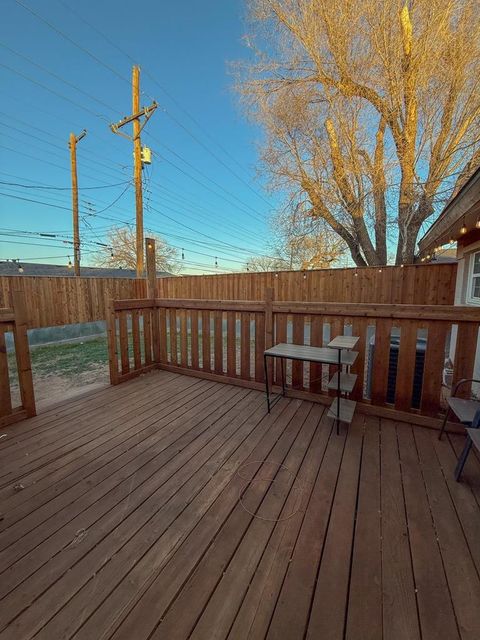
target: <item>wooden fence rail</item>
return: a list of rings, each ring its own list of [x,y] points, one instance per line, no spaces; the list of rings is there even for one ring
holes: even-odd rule
[[[30,356],[27,333],[27,309],[24,293],[13,291],[12,296],[13,308],[0,308],[0,427],[36,415],[35,401],[32,376]],[[10,372],[5,336],[7,332],[13,332],[17,375],[21,402],[19,406],[15,406],[12,400]]]
[[[270,291],[265,302],[186,299],[129,300],[112,302],[109,317],[109,333],[111,380],[114,384],[155,367],[257,388],[264,388],[263,353],[267,346],[282,342],[323,346],[335,335],[355,335],[360,337],[358,348],[359,354],[353,370],[358,376],[355,399],[365,407],[373,406],[398,417],[399,412],[437,417],[442,408],[442,379],[445,359],[453,325],[458,326],[453,379],[472,377],[480,322],[480,311],[476,308],[445,305],[367,305],[328,303],[274,302]],[[295,363],[287,363],[287,379],[290,392],[299,397],[319,399],[328,398],[327,383],[333,372],[328,365]],[[278,363],[273,377],[276,383],[280,383]]]

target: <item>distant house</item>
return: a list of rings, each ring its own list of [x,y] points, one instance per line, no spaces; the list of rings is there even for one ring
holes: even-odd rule
[[[439,216],[419,242],[420,256],[433,255],[436,247],[441,246],[451,241],[456,241],[457,245],[456,257],[458,262],[454,304],[459,305],[480,306],[480,166],[470,177],[456,194],[449,201]],[[480,378],[480,338],[476,346],[477,350],[474,373],[475,378]],[[453,327],[450,354],[452,362],[455,355],[456,327]],[[480,394],[480,386],[476,391]]]
[[[0,261],[0,276],[38,276],[61,277],[74,277],[74,273],[73,268],[63,265],[46,264],[11,261]],[[85,267],[81,266],[81,277],[106,278],[136,278],[136,271],[131,269],[94,267]],[[168,277],[173,275],[164,271],[157,271],[157,277]]]

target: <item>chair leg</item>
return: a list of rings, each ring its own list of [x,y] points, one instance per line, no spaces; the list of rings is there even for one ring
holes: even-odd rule
[[[458,460],[454,473],[456,481],[459,481],[461,475],[465,464],[469,454],[472,447],[472,442],[471,438],[467,435],[466,443]]]
[[[438,439],[441,440],[442,436],[446,426],[448,417],[450,413],[450,407],[448,406],[442,426],[439,434]]]

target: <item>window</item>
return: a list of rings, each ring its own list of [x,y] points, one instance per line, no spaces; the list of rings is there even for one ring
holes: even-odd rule
[[[467,297],[469,301],[474,302],[480,304],[480,251],[474,253],[471,257],[470,262],[471,263]]]

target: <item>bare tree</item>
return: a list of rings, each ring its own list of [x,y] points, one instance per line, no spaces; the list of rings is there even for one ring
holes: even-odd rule
[[[299,269],[303,270],[329,268],[344,254],[346,246],[343,240],[333,233],[323,219],[313,219],[305,210],[306,202],[293,206],[289,206],[275,215],[272,221],[273,233],[273,247],[275,252],[286,265],[288,269]]]
[[[263,167],[271,178],[272,187],[296,191],[299,201],[306,197],[309,204],[308,215],[324,220],[344,241],[357,265],[386,263],[388,247],[396,243],[396,264],[413,262],[417,236],[423,224],[452,191],[467,162],[473,169],[480,159],[480,13],[477,0],[366,0],[362,2],[321,0],[251,0],[252,34],[247,43],[254,52],[254,62],[239,66],[240,79],[239,88],[252,117],[264,127],[266,138],[262,154]]]
[[[100,250],[96,257],[95,261],[97,265],[101,266],[131,269],[136,269],[136,235],[134,230],[128,227],[113,227],[107,234],[106,246]],[[158,271],[166,271],[172,273],[177,273],[179,269],[178,253],[177,249],[169,245],[164,239],[154,233],[149,236],[155,239],[156,253],[156,266]]]
[[[329,229],[325,222],[312,219],[304,213],[302,203],[293,207],[289,205],[286,209],[275,214],[271,222],[273,239],[270,244],[273,256],[251,257],[246,264],[246,268],[251,271],[304,270],[330,268],[346,250],[346,244]]]
[[[289,270],[289,264],[280,258],[270,257],[259,257],[255,256],[249,258],[245,266],[246,270],[256,272],[264,272],[285,270]]]

